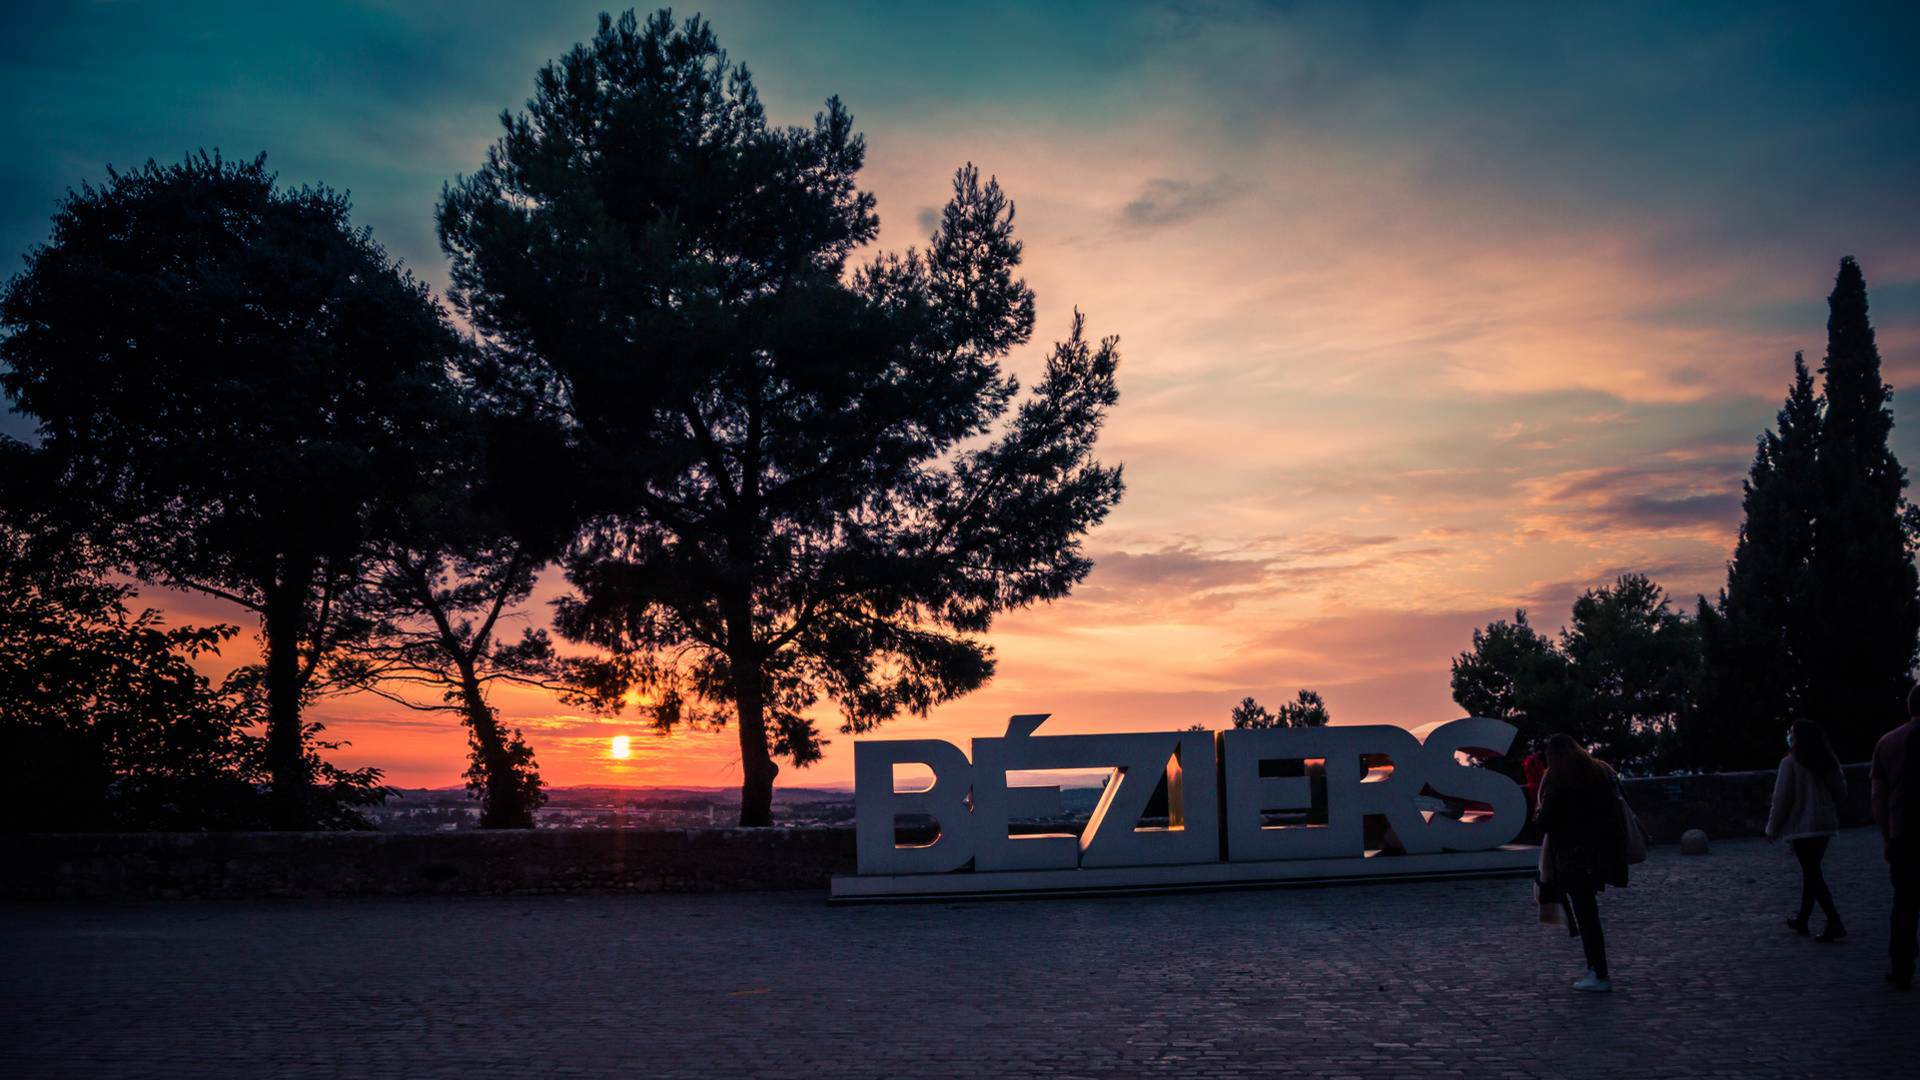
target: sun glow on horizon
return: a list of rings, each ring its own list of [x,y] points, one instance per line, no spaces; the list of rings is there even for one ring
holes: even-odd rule
[[[620,760],[630,759],[632,755],[630,737],[626,735],[616,735],[611,738],[610,749],[610,756],[615,759]]]

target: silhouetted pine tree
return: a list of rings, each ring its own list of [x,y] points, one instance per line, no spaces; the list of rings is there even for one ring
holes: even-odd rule
[[[1893,421],[1889,405],[1892,390],[1882,382],[1863,275],[1855,259],[1843,258],[1829,303],[1828,346],[1823,372],[1826,411],[1818,442],[1819,497],[1816,504],[1811,574],[1814,617],[1807,640],[1811,679],[1805,712],[1825,725],[1844,760],[1865,759],[1878,735],[1904,718],[1903,695],[1910,684],[1920,626],[1920,587],[1902,528],[1904,471],[1887,444]]]
[[[453,301],[579,448],[589,474],[582,535],[563,561],[575,593],[558,601],[556,629],[606,660],[589,700],[612,711],[640,691],[658,729],[704,721],[738,728],[744,826],[767,826],[780,758],[802,767],[821,757],[816,704],[837,701],[845,734],[860,734],[901,714],[921,715],[988,682],[995,666],[987,634],[997,614],[1065,596],[1092,568],[1081,539],[1121,497],[1121,472],[1095,458],[1097,434],[1116,398],[1117,339],[1089,340],[1077,314],[1025,393],[1000,362],[1032,337],[1035,296],[1020,278],[1013,205],[995,181],[966,165],[926,249],[849,265],[878,235],[874,197],[857,186],[866,147],[837,97],[805,128],[770,125],[745,67],[731,64],[706,22],[626,14],[540,73],[535,95],[475,172],[448,185],[439,209],[440,240],[452,259]]]
[[[1453,700],[1472,715],[1504,720],[1518,729],[1510,760],[1537,748],[1551,733],[1564,732],[1622,771],[1639,775],[1673,770],[1693,687],[1699,682],[1699,629],[1683,610],[1674,610],[1667,592],[1645,575],[1629,572],[1611,584],[1588,589],[1573,603],[1568,624],[1555,641],[1532,627],[1524,611],[1516,611],[1514,621],[1499,620],[1473,632],[1472,647],[1452,662]]]
[[[263,683],[275,828],[302,829],[323,823],[332,805],[313,775],[311,728],[301,711],[325,685],[325,660],[360,636],[341,603],[362,576],[367,546],[412,488],[448,416],[447,365],[460,340],[427,290],[350,220],[348,199],[324,187],[281,188],[261,157],[236,163],[203,152],[170,167],[152,163],[68,193],[54,216],[51,240],[29,252],[24,271],[0,286],[0,387],[15,410],[33,419],[53,484],[56,515],[121,569],[145,581],[228,600],[258,617],[264,654]]]
[[[1471,648],[1456,657],[1451,663],[1451,688],[1454,701],[1471,716],[1499,719],[1515,725],[1518,731],[1514,745],[1516,753],[1524,753],[1570,722],[1569,696],[1571,683],[1567,660],[1550,637],[1532,628],[1525,610],[1516,610],[1513,621],[1498,620],[1472,632]]]
[[[1691,765],[1701,768],[1754,768],[1775,762],[1780,752],[1779,736],[1793,717],[1801,714],[1809,698],[1808,650],[1813,618],[1809,562],[1813,546],[1815,503],[1820,489],[1817,456],[1822,420],[1821,404],[1802,354],[1795,354],[1795,379],[1778,414],[1777,431],[1762,432],[1744,489],[1744,518],[1724,589],[1716,602],[1700,597],[1698,611],[1704,656],[1695,714],[1686,726],[1685,751]]]
[[[1326,726],[1330,721],[1330,714],[1323,697],[1316,690],[1300,689],[1294,700],[1286,702],[1271,712],[1250,695],[1232,709],[1230,715],[1231,724],[1235,729],[1302,728]]]
[[[1682,719],[1687,715],[1692,689],[1698,683],[1700,650],[1697,627],[1683,610],[1673,610],[1666,592],[1643,573],[1622,574],[1612,585],[1587,589],[1573,604],[1568,627],[1561,633],[1558,651],[1566,660],[1565,731],[1589,746],[1594,753],[1628,773],[1640,775],[1669,771],[1675,766]]]

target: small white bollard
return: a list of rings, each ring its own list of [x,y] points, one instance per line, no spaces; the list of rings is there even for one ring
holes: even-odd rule
[[[1697,828],[1686,830],[1682,835],[1680,841],[1681,852],[1685,855],[1706,855],[1709,851],[1709,838],[1706,832]]]

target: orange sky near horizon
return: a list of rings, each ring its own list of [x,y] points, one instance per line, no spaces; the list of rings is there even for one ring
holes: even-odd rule
[[[705,4],[723,44],[752,67],[773,120],[803,123],[830,92],[843,95],[870,143],[865,181],[878,197],[884,251],[923,243],[954,167],[975,161],[1010,192],[1040,313],[1034,342],[1008,362],[1028,374],[1080,308],[1092,334],[1121,336],[1120,400],[1099,445],[1102,459],[1126,465],[1127,498],[1086,544],[1096,569],[1069,599],[1002,617],[991,634],[1000,673],[986,689],[874,736],[966,739],[999,733],[1011,713],[1051,712],[1055,732],[1224,726],[1231,704],[1250,694],[1271,705],[1306,686],[1322,692],[1336,721],[1418,725],[1454,716],[1447,667],[1476,627],[1521,607],[1552,630],[1581,589],[1645,571],[1686,605],[1722,584],[1754,438],[1773,418],[1799,349],[1816,365],[1824,347],[1824,302],[1840,255],[1856,254],[1866,271],[1887,379],[1900,391],[1920,381],[1920,98],[1889,34],[1802,18],[1666,13],[1658,24],[1547,13],[1520,28],[1462,9],[1282,13],[1231,3],[1099,7],[1095,16],[1011,8],[988,30],[956,15],[880,7],[804,15],[781,5]],[[592,32],[591,4],[505,14],[499,31],[440,40],[426,17],[382,10],[340,41],[268,33],[225,74],[128,135],[71,115],[46,126],[61,185],[190,145],[269,149],[289,183],[323,179],[354,191],[358,218],[438,289],[446,283],[430,220],[440,182],[481,162],[501,107],[519,107],[538,65]],[[532,744],[549,784],[735,786],[741,778],[733,731],[655,736],[637,718],[582,715],[540,692],[508,688],[495,703]],[[309,713],[351,744],[335,760],[380,766],[397,786],[457,786],[467,753],[458,719],[359,696],[322,699]],[[366,76],[355,47],[377,42],[396,82],[409,66],[448,77],[407,85],[405,111],[356,83],[288,82],[327,59]],[[780,776],[788,787],[851,782],[851,741],[824,705],[825,760]],[[246,622],[208,598],[158,596],[176,620]],[[133,83],[68,107],[138,115]],[[1895,450],[1920,462],[1920,435],[1899,393]],[[541,621],[561,584],[551,574],[520,618]],[[611,757],[613,736],[631,737],[631,756]],[[248,657],[243,637],[220,663]]]

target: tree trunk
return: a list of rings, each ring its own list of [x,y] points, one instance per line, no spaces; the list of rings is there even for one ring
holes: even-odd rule
[[[480,825],[484,828],[532,828],[532,809],[527,806],[497,719],[473,673],[462,672],[461,691],[464,711],[478,750],[485,792]]]
[[[741,811],[739,823],[743,827],[765,827],[771,825],[771,808],[773,785],[779,770],[769,751],[762,689],[757,665],[742,664],[735,660],[733,666],[743,777]]]
[[[308,795],[309,780],[303,759],[299,691],[299,647],[306,614],[307,575],[299,571],[284,575],[266,598],[264,621],[267,650],[266,677],[268,710],[267,729],[267,761],[271,786],[270,809],[272,827],[276,830],[297,830],[312,827]]]

